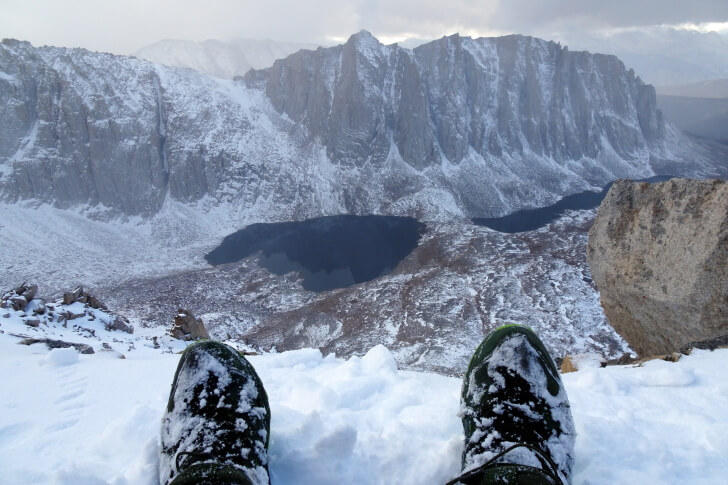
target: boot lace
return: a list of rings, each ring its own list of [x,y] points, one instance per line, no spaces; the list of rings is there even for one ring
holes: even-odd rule
[[[513,463],[508,463],[496,462],[501,458],[514,449],[523,447],[531,450],[537,454],[545,466],[539,470],[553,480],[556,485],[566,485],[561,479],[558,474],[558,468],[551,458],[541,450],[535,447],[525,443],[520,443],[509,447],[496,455],[483,464],[476,468],[460,475],[460,476],[446,483],[446,485],[455,485],[461,481],[478,475],[489,469],[506,466],[513,466]]]

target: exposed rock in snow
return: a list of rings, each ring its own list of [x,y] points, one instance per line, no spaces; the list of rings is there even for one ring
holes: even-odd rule
[[[104,310],[108,310],[105,304],[93,295],[84,290],[83,286],[78,286],[72,291],[63,293],[63,305],[69,305],[74,302],[78,302],[86,304],[92,308]]]
[[[86,292],[79,286],[74,291],[64,293],[64,296],[51,303],[46,304],[44,300],[35,296],[38,286],[25,283],[16,289],[6,293],[0,306],[10,311],[2,314],[2,319],[20,321],[32,329],[43,330],[48,327],[56,327],[69,328],[77,333],[88,332],[93,335],[96,330],[91,328],[98,326],[94,324],[89,327],[90,322],[100,322],[106,332],[121,331],[129,334],[133,333],[134,328],[129,322],[127,318],[111,311],[95,297]],[[23,305],[13,306],[15,302],[21,301],[18,296],[22,297]]]
[[[110,331],[116,330],[121,331],[128,333],[133,333],[134,328],[126,318],[120,315],[114,315],[113,318],[105,322],[105,328]]]
[[[202,339],[209,339],[210,337],[202,320],[194,316],[189,310],[183,309],[179,309],[174,318],[174,323],[170,333],[175,338],[187,341]]]
[[[36,294],[38,289],[37,285],[30,285],[24,283],[18,287],[3,294],[0,300],[0,308],[9,308],[15,311],[24,311],[27,305],[32,301]],[[42,311],[38,311],[38,313],[42,313]],[[43,307],[38,306],[38,309]]]
[[[72,343],[54,339],[44,338],[25,338],[19,342],[19,344],[26,345],[32,345],[40,343],[45,344],[50,349],[69,348],[73,348],[82,354],[91,354],[95,353],[94,349],[89,345],[81,343]]]

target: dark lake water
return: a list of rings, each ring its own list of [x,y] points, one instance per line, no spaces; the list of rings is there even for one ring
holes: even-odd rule
[[[365,282],[387,274],[416,247],[426,226],[413,218],[384,216],[355,216],[344,215],[312,219],[300,222],[289,222],[251,225],[226,237],[219,246],[204,257],[210,265],[217,265],[237,261],[259,252],[260,265],[279,276],[294,271],[301,274],[304,288],[311,291],[323,291]]]
[[[507,233],[513,233],[529,231],[541,228],[552,222],[561,216],[568,210],[583,210],[597,208],[606,195],[612,183],[608,183],[600,192],[586,191],[566,196],[550,206],[541,208],[520,210],[506,216],[495,218],[472,218],[474,224],[487,227],[496,231]],[[660,175],[636,181],[654,183],[669,180],[673,176]]]

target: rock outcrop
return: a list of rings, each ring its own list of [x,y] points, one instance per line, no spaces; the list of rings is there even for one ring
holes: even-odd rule
[[[14,289],[4,293],[0,299],[0,308],[7,309],[8,313],[2,312],[3,318],[19,317],[27,326],[38,328],[41,324],[48,325],[59,324],[67,328],[70,322],[79,319],[87,321],[94,321],[99,320],[107,331],[121,331],[132,334],[135,328],[125,316],[110,311],[105,304],[79,286],[72,291],[64,292],[62,297],[53,302],[46,303],[43,299],[37,296],[38,286],[33,284],[24,283]]]
[[[195,317],[189,310],[183,309],[179,309],[175,317],[173,326],[170,333],[175,338],[187,341],[202,339],[209,339],[210,337],[204,324],[201,319]]]
[[[17,311],[21,311],[25,310],[27,306],[35,297],[38,289],[37,285],[23,283],[23,284],[14,289],[4,293],[0,299],[0,308],[8,308]]]
[[[108,316],[103,320],[105,329],[111,331],[122,331],[128,333],[133,333],[134,327],[125,316],[110,312],[107,306],[99,299],[85,290],[82,286],[78,286],[72,291],[64,292],[62,299],[55,303],[66,306],[75,303],[81,303],[86,308],[101,310]],[[90,312],[85,311],[79,314],[66,313],[66,319],[71,319],[79,317]]]
[[[60,348],[73,348],[82,354],[94,354],[95,352],[93,348],[89,345],[81,343],[69,342],[47,338],[26,338],[17,343],[24,345],[32,345],[40,343],[45,344],[49,350]],[[105,342],[103,346],[109,346]]]
[[[101,301],[93,295],[84,290],[83,286],[78,286],[72,291],[63,293],[63,304],[68,305],[77,302],[83,303],[89,307],[96,309],[108,310],[107,306]]]
[[[693,342],[711,339],[728,333],[728,185],[726,181],[674,179],[658,184],[650,184],[625,181],[615,182],[600,207],[588,239],[588,260],[593,278],[600,292],[602,305],[609,321],[640,356],[670,354]]]

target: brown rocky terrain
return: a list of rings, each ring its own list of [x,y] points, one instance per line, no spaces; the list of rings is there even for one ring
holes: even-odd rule
[[[462,373],[473,350],[487,333],[505,323],[524,323],[534,328],[557,357],[570,353],[594,352],[612,359],[630,350],[606,322],[586,265],[585,250],[587,233],[594,211],[575,212],[540,230],[509,235],[466,223],[430,224],[417,247],[389,275],[345,288],[317,293],[304,290],[296,273],[276,276],[260,266],[256,255],[235,263],[158,278],[139,280],[113,287],[96,289],[102,297],[141,326],[166,325],[178,308],[187,308],[204,321],[212,337],[242,341],[254,348],[284,350],[312,347],[341,356],[362,355],[377,344],[385,344],[393,353],[400,367],[456,374]]]

